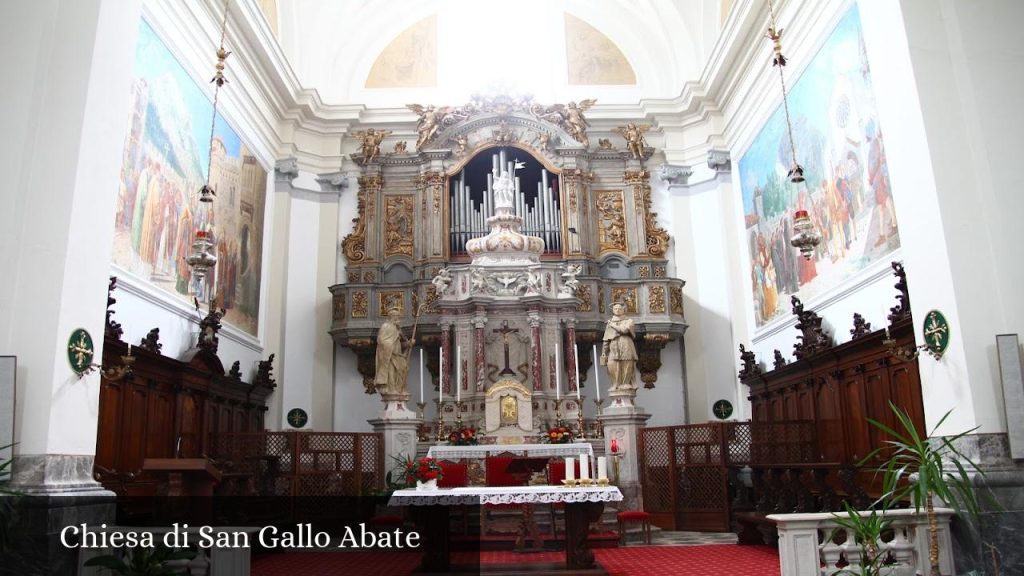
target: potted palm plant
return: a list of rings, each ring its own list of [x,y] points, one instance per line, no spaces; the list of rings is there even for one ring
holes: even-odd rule
[[[896,502],[909,502],[918,513],[924,508],[928,524],[930,576],[940,576],[939,561],[939,530],[935,509],[935,497],[962,515],[965,511],[973,518],[977,518],[979,510],[977,498],[968,470],[985,477],[977,465],[955,447],[956,442],[977,428],[952,436],[937,437],[936,433],[952,412],[947,412],[936,425],[929,437],[921,436],[907,412],[889,402],[897,422],[896,428],[869,418],[871,424],[891,437],[886,443],[890,452],[878,471],[883,473],[883,494],[879,501],[887,508]],[[860,464],[870,461],[887,447],[880,447],[867,456]]]
[[[844,502],[846,515],[833,514],[833,521],[837,526],[828,537],[831,541],[839,530],[845,530],[851,534],[856,544],[861,547],[860,560],[855,569],[847,567],[836,574],[855,576],[880,576],[887,555],[884,551],[880,551],[878,545],[883,535],[890,527],[892,520],[884,516],[885,509],[880,510],[873,508],[867,513],[861,513],[855,510],[848,502]]]

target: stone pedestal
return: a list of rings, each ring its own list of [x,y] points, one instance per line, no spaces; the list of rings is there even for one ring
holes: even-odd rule
[[[384,403],[384,407],[381,418],[384,420],[401,420],[418,419],[418,414],[407,407],[407,403],[410,397],[409,393],[397,394],[392,394],[382,393],[381,396]]]
[[[385,473],[394,469],[396,464],[396,459],[402,461],[416,457],[417,443],[417,430],[423,421],[410,412],[413,416],[409,418],[380,418],[367,420],[373,427],[375,432],[382,433],[384,446]]]
[[[605,453],[608,457],[610,478],[619,488],[624,498],[621,506],[623,510],[643,510],[642,493],[639,476],[638,448],[640,432],[651,415],[633,406],[612,406],[605,409],[598,417],[604,428]],[[615,440],[617,451],[612,451],[612,440]],[[616,481],[616,467],[618,476]]]

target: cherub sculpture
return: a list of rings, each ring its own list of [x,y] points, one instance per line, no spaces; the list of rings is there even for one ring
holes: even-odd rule
[[[598,141],[598,145],[599,149],[604,150],[612,150],[613,146],[610,139],[604,138],[600,138]]]
[[[447,268],[442,268],[432,280],[432,283],[435,288],[437,296],[439,297],[445,293],[453,282],[450,272]]]
[[[597,103],[595,99],[582,100],[579,104],[571,100],[566,107],[560,104],[545,107],[537,105],[532,110],[535,116],[558,125],[565,129],[573,138],[582,144],[585,148],[589,148],[589,138],[586,132],[589,125],[583,113]]]
[[[559,290],[561,294],[575,295],[579,287],[579,280],[575,277],[581,273],[581,266],[576,264],[567,264],[560,275],[562,280],[562,285]]]
[[[432,105],[424,106],[417,104],[409,104],[405,106],[416,113],[420,116],[417,125],[417,129],[419,136],[416,145],[417,151],[421,151],[425,145],[429,143],[436,135],[440,129],[444,118],[455,111],[452,107],[446,107],[436,108]]]
[[[398,154],[407,154],[407,141],[400,141],[394,144],[393,153]]]
[[[367,165],[379,157],[380,149],[380,145],[384,138],[392,133],[392,131],[386,130],[379,130],[372,128],[366,129],[368,130],[355,132],[353,135],[361,140],[361,146],[362,162]]]
[[[628,123],[626,126],[613,128],[612,131],[621,134],[627,142],[627,148],[635,159],[643,159],[645,149],[647,145],[644,135],[652,126],[649,124],[642,124]]]

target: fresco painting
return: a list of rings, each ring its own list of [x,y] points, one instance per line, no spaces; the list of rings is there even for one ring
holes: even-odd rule
[[[785,178],[791,166],[791,155],[782,106],[773,113],[739,161],[739,169],[756,325],[759,329],[779,317],[790,316],[790,295],[798,295],[804,302],[829,293],[848,282],[855,282],[859,273],[899,248],[900,241],[884,147],[856,4],[845,15],[793,85],[788,95],[798,162],[804,167],[806,182],[793,184]],[[788,243],[793,234],[792,221],[795,210],[807,210],[822,239],[811,260],[806,260]],[[791,59],[788,71],[796,65]]]
[[[214,139],[210,147],[213,85],[201,85],[191,78],[146,22],[142,21],[135,59],[128,134],[125,141],[116,215],[113,257],[114,262],[134,275],[191,303],[193,295],[209,291],[227,310],[225,321],[256,337],[258,329],[267,173],[235,132],[218,113],[214,123]],[[193,277],[186,261],[197,226],[213,232],[218,263],[207,286],[202,286]],[[208,172],[216,194],[213,204],[200,206],[197,192],[204,183]]]

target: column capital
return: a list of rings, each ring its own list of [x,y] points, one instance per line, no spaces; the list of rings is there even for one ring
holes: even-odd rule
[[[674,165],[665,163],[658,166],[657,171],[658,176],[661,181],[667,182],[670,189],[678,187],[685,187],[688,183],[688,179],[693,172],[690,166],[680,165]]]
[[[349,173],[344,171],[337,171],[328,173],[320,174],[316,179],[324,192],[330,191],[341,192],[349,187]]]
[[[729,172],[731,171],[731,156],[728,150],[708,150],[707,157],[707,164],[709,168],[718,172],[718,173]]]

